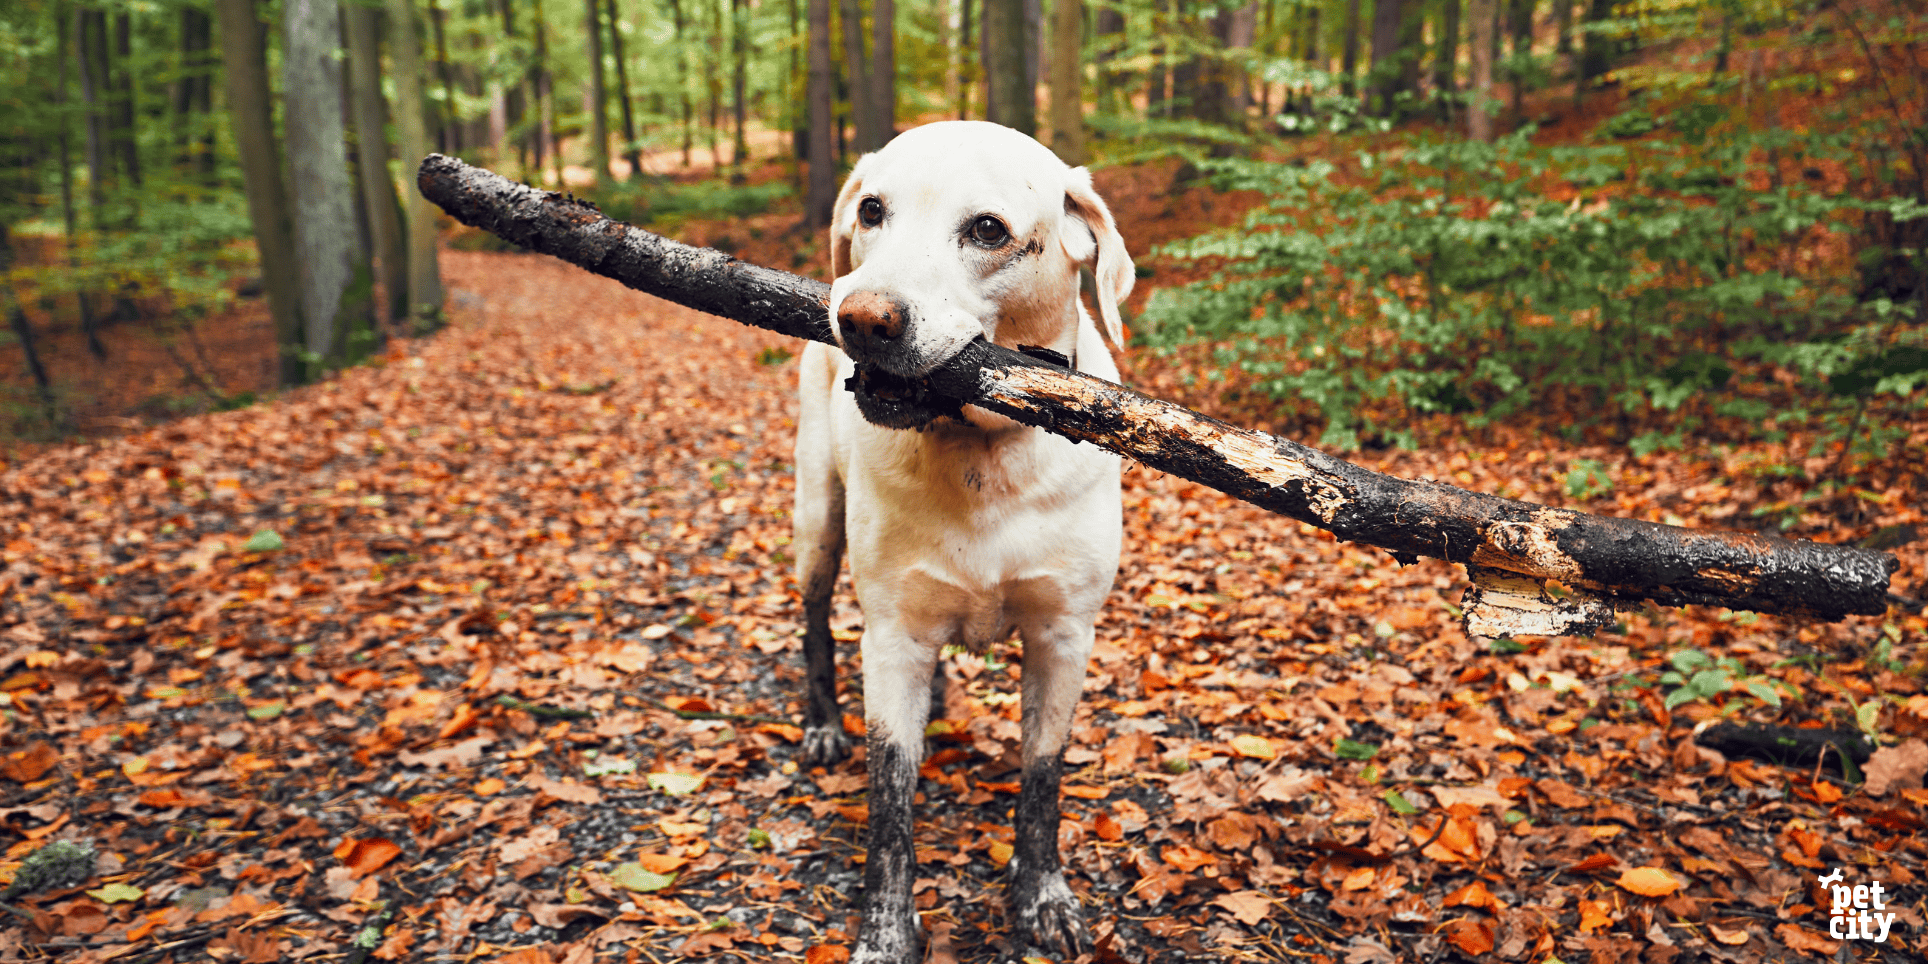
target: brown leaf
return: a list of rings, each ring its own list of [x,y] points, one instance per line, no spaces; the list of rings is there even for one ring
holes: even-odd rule
[[[401,853],[402,848],[386,838],[376,837],[345,841],[335,849],[334,855],[348,867],[353,878],[362,878],[380,869]]]
[[[1872,796],[1884,796],[1892,790],[1924,789],[1924,776],[1928,774],[1928,743],[1919,738],[1912,738],[1898,745],[1883,747],[1875,751],[1863,768],[1866,780],[1863,788]]]
[[[1461,918],[1443,926],[1448,940],[1463,953],[1476,957],[1492,952],[1495,946],[1493,929],[1482,921],[1469,918]]]
[[[1272,909],[1272,901],[1264,895],[1256,891],[1244,890],[1221,895],[1214,900],[1213,904],[1227,910],[1240,922],[1248,926],[1256,925],[1268,917]]]
[[[0,758],[0,776],[18,783],[28,783],[39,779],[60,761],[60,753],[45,742],[36,741],[23,750],[14,751]]]

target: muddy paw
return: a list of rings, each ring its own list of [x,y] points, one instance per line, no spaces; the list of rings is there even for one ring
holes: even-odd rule
[[[1029,946],[1067,960],[1091,949],[1091,942],[1077,898],[1069,889],[1060,873],[1038,874],[1034,880],[1020,882],[1015,895],[1017,936]]]
[[[832,765],[846,757],[849,752],[849,743],[840,724],[807,727],[802,743],[802,759],[806,765]]]

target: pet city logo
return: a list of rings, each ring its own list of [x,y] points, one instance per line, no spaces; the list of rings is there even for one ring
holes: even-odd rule
[[[1878,943],[1885,942],[1897,915],[1893,912],[1880,913],[1887,904],[1882,883],[1843,885],[1844,875],[1839,868],[1828,875],[1817,877],[1818,882],[1829,889],[1831,907],[1828,932],[1830,937],[1839,940],[1871,940]]]

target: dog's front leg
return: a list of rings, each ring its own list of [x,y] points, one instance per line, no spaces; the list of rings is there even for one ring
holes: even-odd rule
[[[1024,636],[1022,725],[1024,742],[1020,794],[1015,820],[1015,844],[1011,866],[1011,908],[1019,937],[1028,945],[1068,959],[1089,949],[1090,941],[1078,901],[1063,878],[1058,843],[1062,756],[1095,634],[1091,621],[1063,620]]]
[[[876,623],[866,630],[862,644],[867,734],[868,826],[863,927],[852,964],[899,964],[921,960],[921,935],[912,895],[915,865],[912,804],[924,748],[924,732],[928,719],[929,680],[934,668],[936,651]]]

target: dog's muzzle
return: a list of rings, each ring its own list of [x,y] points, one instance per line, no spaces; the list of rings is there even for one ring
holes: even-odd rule
[[[945,416],[961,418],[960,405],[935,393],[928,377],[919,370],[929,368],[913,353],[911,333],[912,323],[910,308],[903,300],[877,291],[856,291],[844,297],[838,306],[837,323],[844,350],[856,364],[856,373],[844,386],[855,395],[861,415],[874,424],[897,429],[921,428]]]

